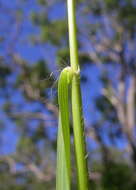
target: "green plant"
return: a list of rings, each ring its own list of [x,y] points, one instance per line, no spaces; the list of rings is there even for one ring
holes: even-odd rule
[[[58,134],[57,157],[57,169],[56,190],[71,190],[71,174],[70,141],[70,129],[69,125],[70,121],[69,116],[69,92],[71,89],[71,102],[72,112],[73,124],[74,138],[75,150],[77,170],[78,182],[78,190],[88,190],[89,186],[88,185],[88,174],[86,156],[85,143],[84,132],[84,128],[82,112],[82,107],[80,87],[80,71],[78,57],[78,53],[76,33],[76,29],[75,6],[75,0],[67,0],[68,4],[68,15],[69,35],[70,57],[71,66],[64,68],[60,75],[58,86],[58,91],[59,113],[59,125]]]

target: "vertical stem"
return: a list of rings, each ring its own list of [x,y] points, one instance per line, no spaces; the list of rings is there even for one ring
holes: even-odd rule
[[[80,85],[79,81],[80,79],[76,77],[74,77],[72,83],[72,104],[73,122],[74,140],[75,145],[76,159],[77,166],[78,184],[78,189],[81,190],[88,190],[88,173],[86,155],[85,139],[84,134],[84,126],[82,113],[81,98]]]
[[[76,72],[78,69],[79,64],[78,57],[78,52],[77,39],[76,35],[77,31],[75,30],[77,30],[76,25],[75,8],[75,0],[67,0],[68,12],[68,20],[69,34],[69,38],[70,54],[71,66]]]
[[[87,190],[89,189],[88,180],[88,173],[86,155],[85,139],[84,134],[84,127],[82,109],[81,93],[80,84],[80,74],[78,73],[79,69],[78,50],[76,32],[76,25],[75,6],[75,0],[67,0],[68,4],[68,16],[69,34],[70,54],[71,67],[72,67],[75,73],[77,73],[77,74],[73,76],[72,85],[72,108],[73,120],[74,140],[75,145],[76,161],[77,165],[78,185],[78,189],[81,190]]]

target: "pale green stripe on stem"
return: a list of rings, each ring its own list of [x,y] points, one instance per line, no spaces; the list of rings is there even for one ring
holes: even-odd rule
[[[70,54],[70,60],[72,69],[73,67],[74,72],[78,72],[76,73],[78,74],[73,76],[72,85],[72,106],[73,122],[74,138],[76,157],[77,168],[78,182],[78,189],[81,190],[88,190],[89,188],[88,177],[88,173],[86,155],[86,149],[85,145],[84,128],[83,120],[82,107],[81,94],[80,83],[80,73],[78,73],[79,69],[79,65],[78,50],[76,31],[77,31],[76,26],[75,6],[75,0],[67,0],[68,10],[68,16],[69,34]]]

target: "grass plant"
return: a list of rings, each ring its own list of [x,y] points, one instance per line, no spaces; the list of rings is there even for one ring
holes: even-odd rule
[[[63,69],[60,75],[58,85],[58,92],[59,114],[58,139],[57,140],[57,160],[56,183],[56,190],[71,190],[71,162],[70,139],[70,121],[69,114],[70,112],[69,107],[70,103],[72,110],[72,117],[74,136],[74,140],[77,174],[77,180],[78,178],[77,187],[78,190],[89,190],[88,179],[88,173],[86,155],[86,151],[84,131],[84,123],[82,109],[81,93],[80,84],[80,71],[78,55],[77,34],[76,24],[75,7],[75,0],[67,0],[68,14],[69,41],[70,51],[70,66]],[[70,95],[71,92],[71,97]]]

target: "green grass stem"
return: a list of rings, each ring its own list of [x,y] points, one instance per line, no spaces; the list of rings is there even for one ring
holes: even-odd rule
[[[89,189],[88,182],[88,173],[86,155],[85,137],[84,134],[84,125],[82,109],[81,93],[80,84],[80,80],[79,65],[78,51],[77,36],[76,22],[75,7],[75,0],[67,0],[68,14],[69,37],[70,55],[70,61],[72,69],[78,74],[73,76],[72,85],[72,108],[73,120],[74,140],[75,145],[76,161],[77,165],[78,185],[78,189],[81,190],[87,190]]]
[[[76,28],[75,5],[75,0],[67,0],[68,10],[68,18],[69,34],[70,56],[71,67],[64,68],[60,75],[58,86],[58,92],[59,114],[58,139],[57,140],[57,160],[56,183],[56,190],[71,190],[71,166],[70,143],[70,130],[69,107],[69,89],[70,91],[69,85],[71,85],[71,89],[72,95],[71,95],[73,123],[74,139],[75,151],[77,168],[78,186],[77,190],[89,190],[88,181],[88,173],[86,155],[86,151],[84,131],[84,125],[82,109],[81,93],[80,86],[80,73],[78,55],[78,50],[76,33]]]

